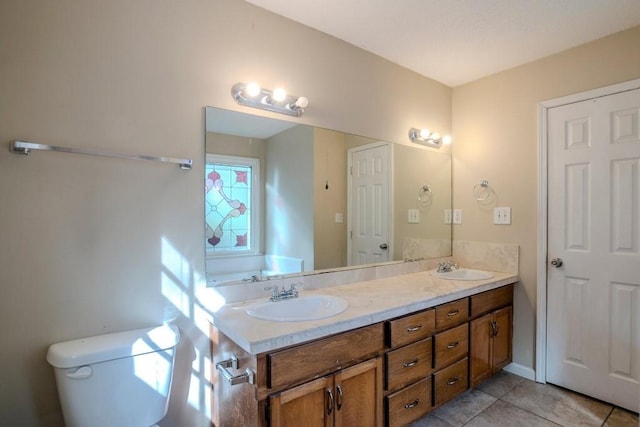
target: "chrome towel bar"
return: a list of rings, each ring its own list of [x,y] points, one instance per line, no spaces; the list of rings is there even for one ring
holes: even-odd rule
[[[99,150],[92,150],[48,145],[15,140],[10,143],[10,151],[17,154],[30,155],[32,150],[39,150],[61,152],[68,153],[110,157],[123,159],[142,160],[156,161],[161,162],[178,164],[182,170],[191,170],[193,162],[191,159],[185,159],[166,157],[143,155],[111,152]]]

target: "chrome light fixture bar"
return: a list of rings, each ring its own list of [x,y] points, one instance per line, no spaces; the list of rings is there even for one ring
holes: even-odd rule
[[[448,144],[451,142],[451,138],[448,135],[443,137],[438,132],[432,132],[427,129],[421,129],[411,128],[408,133],[409,139],[414,143],[431,147],[438,148],[438,149],[444,144]]]
[[[282,89],[276,89],[272,91],[262,88],[254,83],[244,84],[246,83],[236,83],[231,90],[232,96],[238,104],[250,107],[263,109],[269,111],[288,115],[298,117],[302,115],[309,102],[308,98],[301,96],[300,97],[289,95]]]

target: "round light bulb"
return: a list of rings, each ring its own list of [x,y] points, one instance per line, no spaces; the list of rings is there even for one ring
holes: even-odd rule
[[[450,135],[445,135],[442,140],[445,145],[447,145],[451,143],[452,139]]]
[[[248,84],[247,84],[244,90],[244,94],[248,97],[253,98],[257,96],[261,93],[261,89],[259,85],[257,83],[253,82]]]
[[[298,98],[297,99],[294,104],[297,108],[302,108],[302,109],[306,108],[309,104],[309,101],[307,97],[302,96]]]
[[[427,129],[425,128],[420,130],[420,137],[424,139],[426,139],[430,136],[431,132]]]
[[[436,133],[431,134],[430,138],[434,140],[436,140],[440,139],[440,134],[438,132],[434,132]]]
[[[287,95],[285,90],[281,88],[277,88],[273,91],[272,98],[273,100],[277,102],[281,102],[285,100]]]

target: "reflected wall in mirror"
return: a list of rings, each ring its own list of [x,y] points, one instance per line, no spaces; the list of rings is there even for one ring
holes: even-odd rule
[[[281,275],[335,269],[375,262],[412,260],[451,256],[452,225],[445,223],[445,209],[451,209],[451,155],[434,149],[389,143],[372,138],[216,108],[206,107],[205,225],[207,283],[212,286],[262,280]],[[386,190],[375,180],[363,186],[360,180],[353,178],[363,173],[374,175],[382,169],[384,160],[368,154],[381,147],[386,147],[389,171]],[[361,256],[363,250],[355,243],[360,236],[378,237],[371,252],[378,254],[372,257]]]

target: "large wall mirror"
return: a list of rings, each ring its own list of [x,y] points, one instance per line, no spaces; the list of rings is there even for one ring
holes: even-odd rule
[[[207,283],[212,286],[262,280],[280,276],[363,266],[384,262],[403,262],[451,255],[452,228],[445,220],[445,209],[451,209],[451,155],[436,149],[381,141],[377,139],[211,107],[206,107],[205,225]]]

